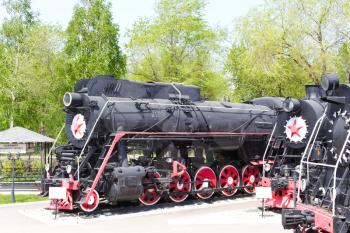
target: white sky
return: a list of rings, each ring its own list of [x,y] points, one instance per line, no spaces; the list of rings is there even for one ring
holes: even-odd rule
[[[233,28],[234,19],[247,13],[249,9],[263,3],[264,0],[207,0],[207,5],[205,11],[205,18],[209,23],[213,27],[217,26],[225,28],[231,31]],[[126,42],[125,35],[127,29],[131,28],[134,22],[141,17],[147,17],[155,15],[153,10],[156,0],[109,0],[112,4],[113,21],[119,25],[120,29],[121,43]],[[44,22],[54,24],[59,24],[66,27],[72,16],[74,6],[79,0],[32,0],[32,10],[39,12],[39,18]],[[0,24],[5,15],[5,8],[0,4]]]

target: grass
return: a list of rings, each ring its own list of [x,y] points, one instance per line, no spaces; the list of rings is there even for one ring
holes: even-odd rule
[[[31,202],[40,201],[49,200],[47,199],[49,198],[45,197],[38,196],[34,194],[15,194],[15,197],[16,203]],[[0,194],[0,204],[7,204],[12,203],[11,200],[11,196],[10,194],[6,195]]]

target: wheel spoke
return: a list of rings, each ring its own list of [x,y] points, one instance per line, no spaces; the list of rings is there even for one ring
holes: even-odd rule
[[[160,177],[160,174],[157,172],[153,173],[147,173],[144,181],[144,185],[147,184],[147,186],[151,186],[151,188],[145,189],[144,190],[143,194],[139,197],[139,201],[145,205],[151,205],[155,204],[159,201],[161,197],[161,193],[158,193],[156,189],[156,179]]]
[[[80,207],[83,211],[88,212],[92,212],[98,207],[99,203],[99,196],[98,192],[94,189],[92,192],[90,197],[87,203],[84,203],[80,204]],[[89,192],[90,189],[86,190]]]
[[[194,178],[195,186],[195,190],[198,191],[202,189],[207,187],[214,188],[216,187],[216,176],[213,170],[209,167],[203,166],[205,167],[201,167],[196,173]],[[197,193],[197,196],[202,199],[206,199],[210,198],[213,194],[215,192],[206,190],[205,191]]]
[[[219,181],[221,189],[222,188],[232,188],[232,190],[223,190],[221,191],[223,195],[227,196],[231,196],[234,195],[237,191],[237,189],[234,189],[234,187],[239,186],[239,179],[237,179],[238,175],[239,175],[238,171],[234,166],[230,165],[226,165],[221,169],[219,177],[220,177]],[[228,175],[224,176],[223,175],[224,173]]]
[[[180,179],[172,178],[174,179],[172,182],[173,186],[170,189],[169,197],[172,201],[177,202],[181,202],[185,200],[189,195],[187,192],[190,191],[191,188],[190,177],[187,171],[186,171],[178,178]],[[175,192],[185,192],[183,193],[173,193]]]
[[[250,165],[246,165],[242,170],[242,179],[244,186],[254,186],[253,188],[244,188],[244,191],[247,193],[251,194],[255,192],[255,186],[259,185],[258,184],[260,179],[260,173],[258,168]]]

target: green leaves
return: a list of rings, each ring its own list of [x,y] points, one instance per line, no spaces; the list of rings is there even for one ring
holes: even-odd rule
[[[118,41],[118,37],[119,27],[112,22],[111,5],[103,0],[85,0],[75,7],[73,17],[66,31],[67,39],[64,49],[65,52],[69,58],[69,71],[72,83],[82,78],[92,77],[101,74],[111,74],[120,77],[124,75],[126,71],[125,65],[126,59],[119,48]]]
[[[322,73],[340,71],[336,68],[347,66],[344,58],[338,59],[338,53],[347,56],[345,50],[339,50],[347,40],[343,35],[349,35],[350,31],[347,7],[349,3],[344,0],[323,0],[319,1],[311,0],[268,0],[262,7],[252,10],[237,23],[235,38],[237,42],[232,47],[226,63],[226,68],[236,89],[234,94],[236,98],[246,100],[256,96],[269,95],[288,96],[299,97],[304,96],[304,84],[318,84]]]
[[[156,6],[156,17],[148,19],[141,19],[135,23],[133,28],[129,32],[128,54],[129,70],[129,78],[145,81],[168,82],[173,82],[191,84],[195,84],[202,88],[202,93],[211,99],[221,99],[225,96],[227,89],[226,81],[222,73],[215,70],[215,64],[210,58],[219,52],[220,42],[223,38],[222,33],[209,27],[202,17],[203,11],[205,6],[204,1],[198,0],[161,0]],[[221,87],[220,91],[214,89],[219,86]]]
[[[350,47],[349,43],[350,27],[350,2],[345,0],[267,0],[263,6],[253,9],[249,13],[238,20],[234,33],[234,41],[226,59],[225,42],[226,36],[225,30],[211,28],[203,17],[205,6],[205,0],[160,0],[155,7],[156,17],[137,20],[128,33],[129,41],[127,45],[128,63],[128,71],[126,75],[126,57],[118,46],[119,28],[112,22],[111,4],[104,0],[83,0],[76,6],[71,20],[66,30],[58,27],[44,24],[38,20],[37,15],[30,7],[30,0],[7,0],[3,2],[9,14],[0,27],[0,129],[8,128],[13,120],[14,124],[30,128],[36,131],[42,130],[54,137],[62,124],[64,116],[61,103],[64,92],[71,91],[75,82],[80,79],[92,77],[99,74],[112,74],[119,78],[128,78],[145,81],[172,82],[197,85],[201,88],[203,96],[213,100],[221,100],[230,94],[231,100],[240,101],[266,95],[304,97],[304,85],[318,83],[322,73],[338,71],[342,80],[350,78]],[[225,67],[226,74],[222,70],[222,59],[226,60]]]
[[[125,56],[121,53],[118,43],[118,27],[112,23],[112,15],[110,11],[110,5],[101,0],[82,0],[80,5],[76,6],[73,17],[65,33],[61,28],[41,23],[31,9],[29,0],[9,0],[5,2],[8,12],[8,17],[1,26],[0,41],[0,129],[6,129],[12,124],[29,128],[35,131],[40,131],[54,137],[64,121],[64,113],[62,109],[62,96],[67,91],[71,91],[76,81],[82,78],[90,77],[100,74],[113,74],[120,78],[125,72]]]
[[[54,136],[56,128],[56,123],[60,124],[63,119],[63,114],[61,112],[61,96],[68,87],[61,82],[60,70],[63,64],[59,50],[63,40],[60,30],[56,27],[34,24],[26,33],[26,37],[14,47],[4,46],[2,62],[0,75],[1,99],[0,116],[1,130],[10,127],[12,119],[14,124],[32,129],[36,131],[43,129]]]

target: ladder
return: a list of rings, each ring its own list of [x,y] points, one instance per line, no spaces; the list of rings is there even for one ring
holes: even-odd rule
[[[107,164],[113,152],[116,145],[126,134],[125,132],[120,132],[116,133],[111,144],[108,144],[108,147],[105,147],[102,152],[98,160],[95,166],[95,168],[99,168],[97,170],[97,173],[89,190],[89,191],[86,196],[82,203],[87,203],[96,187]]]
[[[263,155],[263,177],[265,177],[265,169],[264,167],[267,162],[268,164],[268,161],[265,162],[265,159],[269,160],[267,159],[272,156],[273,150],[273,146],[274,146],[276,141],[275,140],[272,144],[272,139],[274,136],[276,130],[277,122],[276,120],[276,123],[275,123],[272,131],[270,136],[266,147]],[[269,155],[267,155],[269,150],[269,153],[270,151]],[[270,148],[271,146],[271,150]]]
[[[276,128],[277,122],[276,122],[267,145],[263,156],[263,165],[265,165],[271,159],[273,160],[273,164],[271,168],[270,167],[270,171],[275,168],[276,161],[279,161],[280,158],[282,158],[281,163],[283,163],[284,159],[287,157],[295,157],[295,155],[287,155],[288,149],[288,148],[283,146],[285,145],[284,144],[285,138],[281,136],[274,137]],[[264,168],[263,169],[263,177],[266,177],[266,172]],[[283,154],[279,154],[279,151],[284,147]]]

